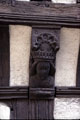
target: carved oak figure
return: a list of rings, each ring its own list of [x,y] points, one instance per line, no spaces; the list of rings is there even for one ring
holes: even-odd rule
[[[53,78],[53,76],[55,72],[55,68],[53,64],[52,66],[51,63],[45,61],[41,61],[35,64],[33,64],[33,67],[31,72],[34,73],[31,77],[31,85],[30,83],[31,87],[33,87],[37,88],[35,87],[40,88],[46,88],[44,87],[48,88],[51,87],[52,89],[54,81]]]
[[[54,82],[55,66],[55,57],[56,53],[59,48],[56,40],[56,37],[48,33],[42,33],[42,35],[41,33],[33,43],[32,45],[31,56],[31,60],[32,64],[30,68],[30,87],[35,88],[53,88],[54,86]]]

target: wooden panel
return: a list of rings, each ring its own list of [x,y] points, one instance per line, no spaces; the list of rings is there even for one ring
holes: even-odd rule
[[[13,99],[9,101],[10,103],[10,108],[11,112],[10,115],[10,119],[16,119],[17,113],[17,99],[13,100],[15,99]]]
[[[44,116],[47,114],[45,114],[46,110],[45,105],[45,101],[44,100],[40,100],[37,102],[38,106],[38,113],[39,111],[38,115],[38,119],[44,119],[48,116]],[[48,109],[48,108],[47,107],[47,109]]]
[[[29,119],[30,120],[35,119],[39,119],[43,120],[44,119],[48,120],[49,119],[53,119],[53,100],[35,100],[21,99],[17,99],[17,101],[15,105],[16,106],[15,110],[16,108],[14,116],[15,116],[16,113],[16,119]],[[14,117],[12,118],[14,119]]]
[[[29,119],[42,119],[40,120],[47,119],[53,119],[53,100],[30,100],[29,103]]]
[[[28,119],[28,108],[29,110],[28,105],[28,100],[24,99],[26,100],[22,99],[21,100],[17,100],[17,114],[16,118],[19,119]]]
[[[9,59],[9,28],[10,27],[6,26],[1,27],[0,25],[0,86],[8,86],[9,84],[9,73],[10,75],[9,71],[10,73]]]

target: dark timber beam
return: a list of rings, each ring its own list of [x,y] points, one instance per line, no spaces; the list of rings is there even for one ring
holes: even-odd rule
[[[61,97],[66,98],[74,97],[78,98],[76,97],[80,98],[80,87],[56,87],[55,90],[55,97],[59,97],[63,98]]]
[[[25,99],[23,98],[28,99],[29,97],[29,93],[28,95],[29,91],[29,88],[27,87],[0,87],[0,100],[6,99],[4,100],[13,99]],[[60,97],[63,98],[61,97],[65,98],[76,97],[80,98],[80,87],[55,87],[54,91],[52,91],[53,96],[58,97]]]
[[[28,99],[28,87],[0,87],[0,100],[5,99],[3,100],[12,99],[22,99],[20,98],[24,99]]]
[[[33,1],[29,2],[17,1],[9,3],[8,4],[7,0],[0,0],[0,22],[2,23],[4,22],[8,24],[21,24],[34,25],[36,24],[41,25],[45,24],[43,25],[58,25],[65,26],[76,27],[80,27],[80,4],[67,4],[69,5],[63,4],[56,4],[49,2],[39,2]],[[3,2],[4,1],[6,2]]]

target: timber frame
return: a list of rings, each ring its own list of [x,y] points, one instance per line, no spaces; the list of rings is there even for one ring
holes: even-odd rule
[[[0,23],[3,27],[3,25],[7,25],[11,24],[15,25],[19,24],[20,25],[26,25],[33,26],[31,27],[37,26],[37,28],[41,28],[40,27],[44,29],[45,26],[45,28],[49,28],[51,29],[55,27],[56,28],[67,27],[80,28],[80,0],[77,1],[77,4],[58,4],[52,3],[48,1],[37,2],[35,1],[28,2],[11,0],[0,0]],[[14,119],[13,115],[14,116],[16,120],[16,114],[14,115],[15,112],[13,112],[13,109],[15,109],[15,104],[17,99],[29,99],[29,94],[30,88],[25,86],[26,87],[11,87],[7,86],[9,87],[0,87],[0,101],[5,101],[6,99],[6,103],[11,107],[12,114],[11,118],[13,118]],[[51,96],[53,93],[53,98],[56,97],[80,97],[80,87],[60,87],[54,86],[54,88],[55,89],[51,90]],[[47,112],[45,113],[49,112],[48,113],[53,110],[51,107],[53,103],[53,101],[52,100],[50,105],[50,110],[50,111],[45,111]],[[45,108],[44,104],[40,101],[42,103],[35,103],[35,105],[39,105],[43,104],[44,109]],[[29,115],[28,118],[39,118],[37,117],[31,117],[31,115]],[[52,114],[51,112],[51,116],[46,116],[49,118],[53,118]],[[45,103],[48,105],[50,103],[46,101]],[[34,105],[32,101],[31,104],[34,108]],[[10,100],[10,104],[9,105],[8,100]],[[46,92],[44,92],[44,93],[46,97]],[[43,118],[45,118],[45,116],[46,115],[41,115],[44,116]],[[28,114],[26,111],[25,114],[27,113]],[[28,102],[30,105],[29,101]],[[29,110],[28,112],[30,112]],[[30,109],[31,111],[31,108]]]
[[[10,24],[21,24],[32,25],[30,26],[35,25],[51,25],[51,26],[53,25],[71,27],[78,27],[79,29],[80,25],[80,4],[68,4],[70,5],[62,4],[56,4],[49,2],[45,1],[44,3],[44,1],[40,2],[33,1],[29,2],[20,1],[10,0],[0,0],[0,21],[1,23]]]
[[[29,99],[29,95],[28,90],[29,92],[29,87],[25,87],[27,86],[23,87],[0,87],[0,100],[6,100],[4,99],[8,100],[17,99],[23,99],[21,98],[25,99]],[[54,92],[54,97],[63,98],[80,97],[80,87],[55,87]],[[52,91],[53,93],[53,90]]]

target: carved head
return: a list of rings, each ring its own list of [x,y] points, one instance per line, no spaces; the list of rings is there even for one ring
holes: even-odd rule
[[[30,75],[33,76],[37,74],[41,77],[41,75],[45,74],[47,76],[53,76],[55,72],[55,67],[53,62],[45,61],[37,61],[33,63],[30,71]]]

